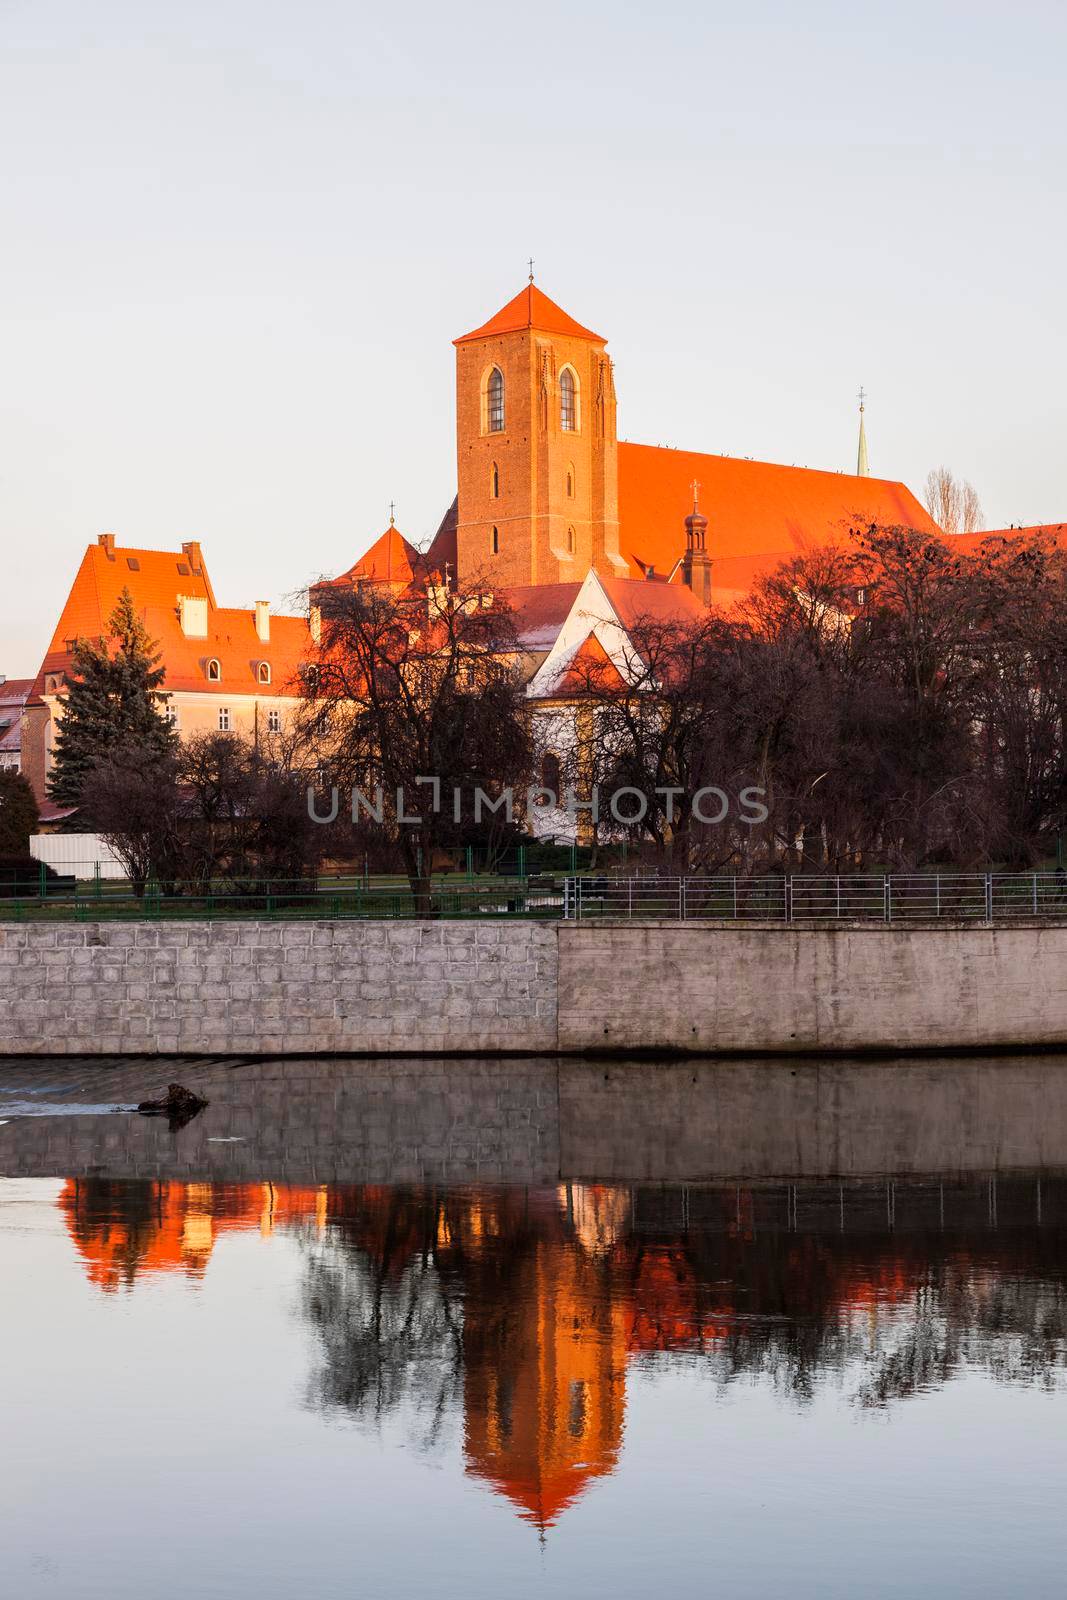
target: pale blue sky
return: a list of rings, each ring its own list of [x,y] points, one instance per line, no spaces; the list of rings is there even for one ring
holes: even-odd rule
[[[221,602],[279,599],[317,573],[347,566],[387,521],[390,498],[409,537],[430,535],[455,490],[452,338],[480,322],[521,287],[530,253],[543,290],[607,337],[616,360],[622,437],[830,468],[854,467],[857,387],[866,384],[872,471],[919,487],[940,461],[976,483],[990,524],[1067,519],[1064,274],[1067,251],[1067,5],[1034,3],[752,4],[425,4],[368,7],[331,0],[190,0],[167,6],[120,0],[0,0],[0,673],[34,672],[85,544],[107,529],[129,544],[163,547],[200,537]]]

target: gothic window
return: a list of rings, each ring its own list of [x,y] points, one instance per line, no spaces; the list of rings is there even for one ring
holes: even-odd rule
[[[575,547],[575,531],[573,526],[568,526],[566,536],[568,553],[573,554]]]
[[[212,658],[208,660],[206,667],[206,675],[209,681],[217,682],[221,680],[221,667],[218,658]]]
[[[577,431],[578,423],[578,399],[576,379],[572,368],[566,367],[561,371],[559,380],[560,402],[560,422],[562,431]]]
[[[504,432],[504,379],[499,367],[494,367],[489,375],[487,386],[487,432]]]
[[[497,463],[494,462],[491,467],[490,476],[490,497],[495,499],[499,497],[499,471]]]
[[[499,530],[497,526],[493,526],[491,530],[491,553],[495,555],[499,553]]]

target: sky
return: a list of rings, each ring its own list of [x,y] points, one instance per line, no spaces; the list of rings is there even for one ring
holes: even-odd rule
[[[35,673],[86,544],[108,530],[124,545],[165,548],[199,537],[220,604],[284,603],[312,577],[345,569],[385,526],[394,500],[398,527],[416,543],[430,537],[455,492],[453,338],[480,324],[522,287],[531,255],[538,284],[576,318],[605,335],[616,362],[620,438],[854,471],[859,385],[866,387],[871,471],[920,489],[930,468],[944,463],[977,486],[988,526],[1067,520],[1064,263],[1067,252],[1067,6],[1030,0],[898,0],[892,7],[836,3],[600,3],[364,5],[357,0],[189,0],[166,6],[128,0],[0,0],[0,674]]]

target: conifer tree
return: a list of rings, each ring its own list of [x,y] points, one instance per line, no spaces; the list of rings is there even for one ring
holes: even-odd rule
[[[176,745],[177,734],[161,709],[168,697],[161,689],[165,675],[157,648],[136,613],[129,589],[125,587],[108,622],[108,636],[101,641],[77,640],[73,650],[73,675],[56,735],[53,767],[48,784],[49,797],[58,804],[78,806],[84,783],[100,758],[123,746],[162,756]]]
[[[29,836],[35,831],[38,821],[38,808],[31,785],[22,774],[9,768],[0,768],[0,856],[26,856],[29,852]]]

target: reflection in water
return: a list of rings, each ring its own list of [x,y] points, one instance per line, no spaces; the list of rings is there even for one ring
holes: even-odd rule
[[[90,1280],[106,1292],[132,1288],[143,1276],[176,1270],[197,1283],[226,1230],[285,1231],[303,1251],[301,1309],[315,1340],[309,1403],[326,1414],[346,1413],[372,1422],[404,1406],[427,1446],[461,1416],[466,1467],[544,1529],[593,1481],[614,1471],[622,1445],[628,1369],[686,1358],[724,1387],[743,1376],[769,1381],[788,1402],[802,1404],[831,1381],[858,1407],[885,1407],[977,1369],[999,1383],[1061,1385],[1067,1357],[1067,1177],[1037,1177],[656,1187],[561,1185],[556,1187],[219,1184],[71,1179],[58,1200]]]

